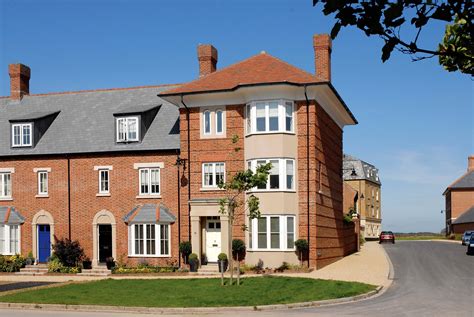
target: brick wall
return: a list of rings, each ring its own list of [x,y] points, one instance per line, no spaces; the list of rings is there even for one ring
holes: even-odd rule
[[[465,189],[467,190],[451,190],[451,218],[457,218],[471,207],[474,206],[474,190]]]
[[[472,223],[454,224],[452,226],[452,233],[459,234],[463,234],[465,231],[470,230],[474,230],[474,222],[470,222]]]

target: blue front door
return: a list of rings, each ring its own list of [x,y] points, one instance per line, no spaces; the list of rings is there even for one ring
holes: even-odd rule
[[[50,229],[50,225],[38,225],[38,262],[43,263],[47,262],[48,258],[51,254],[51,250]]]

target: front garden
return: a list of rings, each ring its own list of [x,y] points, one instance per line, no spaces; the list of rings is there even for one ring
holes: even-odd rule
[[[20,292],[0,297],[0,302],[55,304],[82,305],[94,305],[148,307],[215,307],[238,306],[250,306],[276,304],[283,304],[330,299],[354,296],[374,290],[375,286],[361,283],[301,278],[279,277],[267,277],[251,277],[242,279],[239,286],[230,287],[229,285],[220,286],[220,280],[213,278],[189,279],[128,280],[114,280],[110,279],[92,282],[70,284],[58,287]]]

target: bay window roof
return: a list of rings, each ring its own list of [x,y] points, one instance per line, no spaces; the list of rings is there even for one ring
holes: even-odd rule
[[[0,206],[0,224],[15,225],[22,224],[25,222],[25,218],[21,215],[15,207],[11,206]]]
[[[149,204],[139,205],[133,208],[128,214],[123,217],[123,221],[128,224],[143,223],[149,223],[147,224],[156,223],[174,223],[176,220],[176,218],[164,204],[160,203],[161,204]]]

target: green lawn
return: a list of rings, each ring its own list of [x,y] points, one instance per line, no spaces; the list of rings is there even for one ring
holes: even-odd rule
[[[0,302],[59,304],[74,304],[97,305],[156,307],[200,307],[223,306],[247,306],[290,303],[346,297],[361,294],[373,290],[375,286],[360,283],[285,277],[255,277],[253,278],[243,278],[240,286],[220,286],[220,279],[171,279],[141,280],[105,280],[92,282],[72,284],[56,287],[37,290],[25,291],[0,297]]]

